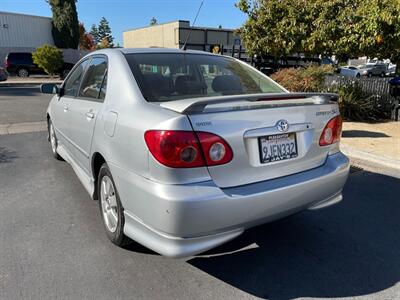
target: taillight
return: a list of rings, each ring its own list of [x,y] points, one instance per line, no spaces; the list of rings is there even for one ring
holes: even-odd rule
[[[336,116],[329,121],[322,132],[319,142],[319,145],[322,146],[330,145],[334,143],[339,142],[340,140],[342,129],[342,120],[340,116]]]
[[[6,58],[4,62],[4,64],[5,68],[6,68],[10,67],[11,63],[10,63],[9,59]]]
[[[150,130],[145,133],[145,141],[151,153],[157,161],[166,166],[174,168],[188,168],[218,165],[227,163],[232,159],[233,155],[232,151],[229,145],[220,137],[211,133],[201,132],[196,133],[192,131],[158,130]]]
[[[233,157],[233,153],[231,148],[227,142],[219,136],[211,133],[205,132],[197,132],[207,165],[212,166],[219,165],[227,163],[231,161]]]

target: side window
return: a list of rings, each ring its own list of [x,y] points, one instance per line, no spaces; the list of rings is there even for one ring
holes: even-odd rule
[[[100,91],[99,98],[100,100],[104,100],[106,92],[107,86],[107,74],[108,76],[107,70],[104,76],[104,78]]]
[[[105,96],[106,80],[105,76],[107,71],[107,62],[106,58],[100,57],[94,57],[91,62],[86,72],[86,74],[82,82],[78,97],[88,98],[93,100],[102,102]],[[104,87],[103,82],[105,82]]]
[[[82,77],[84,73],[86,67],[89,61],[89,59],[87,59],[79,64],[72,72],[65,82],[64,87],[64,95],[67,96],[75,97],[77,94]]]

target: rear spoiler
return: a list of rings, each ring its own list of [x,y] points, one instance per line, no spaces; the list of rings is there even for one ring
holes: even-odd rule
[[[241,110],[256,109],[272,107],[295,106],[326,104],[334,102],[338,102],[338,95],[331,93],[271,93],[267,94],[255,94],[245,95],[223,96],[185,99],[165,102],[160,103],[160,106],[173,111],[184,114],[192,114],[210,112],[222,111]]]

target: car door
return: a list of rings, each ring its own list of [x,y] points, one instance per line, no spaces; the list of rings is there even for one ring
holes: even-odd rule
[[[86,59],[78,64],[72,71],[66,79],[63,84],[61,90],[62,91],[61,96],[57,99],[52,106],[51,117],[53,125],[56,130],[56,134],[60,144],[63,146],[70,156],[74,155],[73,154],[73,146],[71,136],[70,126],[71,122],[71,116],[70,109],[71,105],[78,93],[79,87],[84,74],[84,72],[90,60]]]
[[[97,55],[92,57],[82,81],[78,94],[70,108],[70,126],[71,137],[74,147],[74,156],[76,159],[76,163],[90,176],[90,160],[89,162],[92,138],[97,118],[101,112],[102,104],[105,97],[107,81],[107,64],[108,64],[106,56],[101,55]]]

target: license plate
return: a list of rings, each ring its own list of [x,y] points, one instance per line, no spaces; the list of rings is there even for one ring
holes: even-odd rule
[[[261,163],[268,163],[272,162],[285,160],[297,157],[298,155],[296,136],[296,133],[285,133],[283,134],[279,134],[260,137],[259,138],[260,157]]]

